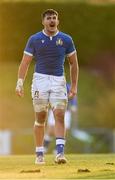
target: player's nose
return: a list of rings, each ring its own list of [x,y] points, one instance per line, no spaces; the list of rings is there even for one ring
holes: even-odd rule
[[[53,23],[54,21],[52,18],[50,22]]]

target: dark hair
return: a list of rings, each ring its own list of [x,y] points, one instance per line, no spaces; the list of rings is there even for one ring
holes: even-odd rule
[[[48,15],[54,15],[58,16],[58,12],[53,9],[48,9],[44,11],[41,16],[42,18],[43,20],[45,16]]]

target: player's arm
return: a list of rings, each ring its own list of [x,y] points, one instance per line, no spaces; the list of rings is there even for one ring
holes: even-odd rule
[[[70,68],[70,72],[71,86],[69,94],[69,98],[73,98],[77,93],[77,89],[78,79],[79,69],[78,64],[77,53],[76,52],[74,53],[70,56],[68,57]]]
[[[24,95],[23,84],[26,77],[27,73],[30,63],[32,60],[32,56],[30,56],[26,54],[24,54],[21,62],[19,67],[18,74],[18,78],[16,88],[16,94],[21,97]]]

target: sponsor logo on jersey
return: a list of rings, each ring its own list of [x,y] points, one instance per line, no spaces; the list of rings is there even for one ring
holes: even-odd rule
[[[44,43],[46,41],[42,39],[41,42]]]

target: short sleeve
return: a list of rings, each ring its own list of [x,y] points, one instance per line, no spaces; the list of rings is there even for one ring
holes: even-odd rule
[[[73,41],[71,37],[69,37],[67,41],[66,55],[69,57],[70,56],[77,51],[76,50],[76,49]]]
[[[24,54],[31,55],[29,56],[34,56],[34,39],[32,35],[28,40],[26,46],[24,50]]]

